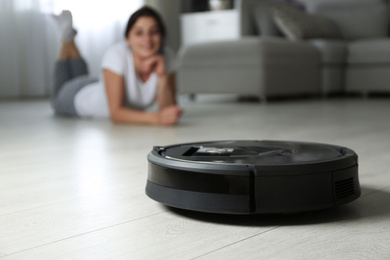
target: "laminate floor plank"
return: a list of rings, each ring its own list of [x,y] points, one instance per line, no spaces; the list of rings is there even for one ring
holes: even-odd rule
[[[9,254],[36,247],[88,233],[129,222],[156,214],[166,210],[148,199],[139,191],[138,195],[127,190],[122,190],[114,194],[97,195],[93,197],[80,198],[50,205],[40,207],[11,214],[4,215],[0,217],[0,223],[7,224],[2,227],[0,241],[0,251]]]
[[[302,225],[295,225],[293,219],[289,225],[284,225],[265,234],[251,237],[241,242],[220,249],[196,259],[235,259],[245,256],[245,259],[390,259],[390,209],[388,206],[390,199],[390,187],[386,189],[373,192],[346,206],[346,209],[340,208],[339,211],[340,215],[333,218],[331,222]]]
[[[71,170],[67,171],[66,168],[64,172],[58,170],[36,171],[29,172],[29,178],[20,176],[21,181],[15,180],[14,184],[2,188],[0,200],[0,217],[3,215],[60,202],[86,197],[101,196],[113,194],[118,191],[126,190],[130,195],[140,191],[146,182],[145,178],[138,177],[137,174],[144,176],[147,171],[146,165],[140,168],[134,167],[127,167],[126,169],[113,171],[109,170],[100,171],[91,169],[92,170],[77,171],[76,174],[70,174]],[[51,176],[52,171],[60,172],[60,176]],[[37,176],[35,181],[30,175]],[[70,176],[65,176],[68,172]],[[9,181],[4,182],[9,184]]]
[[[219,223],[210,223],[192,218],[173,214],[171,211],[158,214],[112,227],[85,234],[17,253],[4,258],[5,260],[16,259],[22,259],[30,257],[40,259],[71,259],[75,258],[84,259],[189,259],[227,245],[233,242],[237,242],[250,236],[258,235],[264,232],[271,231],[273,227],[232,226],[227,224]]]

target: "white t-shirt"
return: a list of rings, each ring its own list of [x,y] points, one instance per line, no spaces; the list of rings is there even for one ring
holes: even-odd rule
[[[102,70],[107,69],[115,73],[124,77],[125,85],[125,90],[126,106],[133,109],[142,110],[146,109],[155,102],[157,89],[158,77],[156,73],[152,73],[148,80],[143,83],[135,71],[132,52],[125,40],[114,45],[107,50],[103,58],[102,65]],[[89,84],[83,88],[76,94],[74,102],[77,113],[80,117],[101,118],[109,118],[109,110],[105,87],[103,79],[98,82]],[[165,47],[164,52],[164,56],[166,71],[169,74],[174,71],[174,58],[173,51]]]

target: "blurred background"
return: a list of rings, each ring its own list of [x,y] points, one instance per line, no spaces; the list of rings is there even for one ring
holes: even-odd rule
[[[73,15],[74,26],[78,32],[76,42],[82,54],[87,61],[91,74],[95,76],[99,76],[100,63],[105,50],[114,43],[123,39],[123,33],[125,25],[130,15],[137,9],[145,4],[155,7],[162,15],[166,23],[168,31],[167,43],[173,50],[177,51],[182,43],[181,26],[181,17],[187,13],[233,9],[239,6],[240,0],[135,0],[127,1],[117,0],[103,1],[85,0],[81,1],[75,0],[0,0],[0,99],[19,98],[48,97],[49,93],[53,64],[56,58],[60,44],[60,36],[57,26],[52,18],[52,14],[59,14],[63,10],[70,10]]]

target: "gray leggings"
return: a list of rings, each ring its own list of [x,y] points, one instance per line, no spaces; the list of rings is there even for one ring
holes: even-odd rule
[[[88,75],[88,70],[85,61],[81,58],[78,59],[60,60],[56,62],[54,72],[54,82],[52,86],[51,93],[51,103],[54,110],[56,114],[66,116],[74,117],[78,117],[77,112],[74,105],[74,99],[78,91],[84,87],[89,84],[97,81],[97,79],[93,78]]]

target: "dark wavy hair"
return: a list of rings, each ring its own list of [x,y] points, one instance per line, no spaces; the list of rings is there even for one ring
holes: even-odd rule
[[[162,18],[158,12],[154,9],[148,6],[143,6],[132,14],[129,19],[125,30],[125,38],[127,38],[131,29],[136,22],[140,17],[151,17],[155,19],[157,23],[159,31],[161,36],[162,42],[160,47],[160,51],[162,51],[162,49],[165,43],[166,33],[166,28]]]

